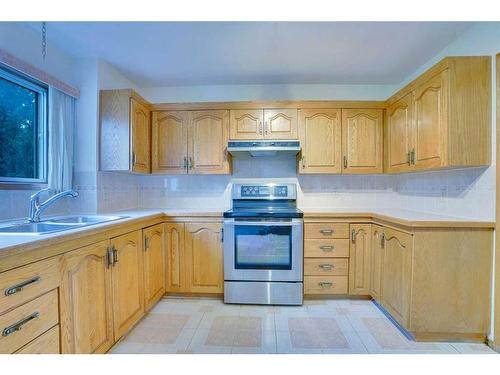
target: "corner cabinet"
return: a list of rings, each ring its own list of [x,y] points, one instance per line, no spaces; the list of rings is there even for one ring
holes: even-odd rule
[[[253,140],[266,139],[279,140],[298,139],[297,109],[252,109],[248,110],[230,110],[230,140]]]
[[[350,245],[349,274],[349,294],[354,295],[369,295],[370,289],[370,279],[372,247],[371,238],[371,224],[351,224],[350,227],[351,232]]]
[[[151,169],[150,143],[151,139],[151,122],[149,104],[132,90],[102,90],[100,96],[100,171],[125,171],[141,173],[150,173]]]
[[[144,271],[144,288],[145,310],[148,312],[165,293],[165,263],[166,259],[165,252],[165,243],[164,239],[165,235],[165,231],[164,224],[157,224],[143,229]]]

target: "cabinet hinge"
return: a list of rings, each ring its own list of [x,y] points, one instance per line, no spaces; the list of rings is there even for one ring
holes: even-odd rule
[[[221,228],[221,236],[220,241],[223,242],[224,242],[224,228]]]

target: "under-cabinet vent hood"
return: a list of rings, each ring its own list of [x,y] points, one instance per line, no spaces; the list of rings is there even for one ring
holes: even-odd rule
[[[229,141],[227,151],[234,156],[241,155],[249,155],[253,157],[268,157],[282,155],[296,156],[301,150],[299,141]]]

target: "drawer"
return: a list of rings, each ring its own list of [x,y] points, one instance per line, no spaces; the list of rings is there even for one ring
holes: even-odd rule
[[[327,239],[323,240],[319,239],[306,239],[304,242],[304,255],[306,258],[309,257],[315,258],[322,257],[342,257],[349,258],[349,239]]]
[[[61,265],[61,257],[55,257],[17,268],[0,274],[0,314],[16,306],[20,305],[57,287],[60,285]]]
[[[16,354],[60,354],[59,328],[59,324],[41,335],[17,351],[16,350]]]
[[[304,276],[304,294],[308,295],[319,294],[348,294],[348,276]]]
[[[304,261],[304,275],[311,276],[333,275],[340,276],[348,276],[348,268],[349,260],[346,258],[305,258]]]
[[[334,223],[327,222],[323,223],[304,223],[304,238],[318,239],[331,238],[349,238],[349,223]]]
[[[43,295],[0,316],[0,328],[1,332],[0,341],[0,353],[12,353],[19,349],[54,326],[58,324],[58,294],[56,289]],[[18,330],[14,329],[18,326]],[[10,327],[12,329],[9,334]]]

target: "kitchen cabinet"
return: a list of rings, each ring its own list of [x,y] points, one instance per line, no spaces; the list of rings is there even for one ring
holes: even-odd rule
[[[14,353],[17,354],[60,354],[59,326],[55,326],[50,329]]]
[[[149,104],[133,90],[125,89],[123,90],[103,90],[100,94],[100,167],[101,171],[126,171],[140,173],[151,173],[151,155],[150,151],[151,131],[151,121]]]
[[[298,135],[298,128],[297,109],[287,108],[289,109],[248,109],[250,110],[236,109],[230,111],[230,140],[259,140],[263,139],[276,140],[280,140],[297,139]]]
[[[342,109],[342,144],[343,164],[342,173],[347,174],[358,174],[379,173],[383,173],[383,110],[379,109]]]
[[[351,224],[350,227],[351,233],[349,266],[349,294],[354,295],[369,295],[370,287],[371,256],[372,252],[371,248],[372,244],[371,229],[371,224]]]
[[[112,260],[109,251],[109,241],[105,240],[64,254],[64,269],[62,279],[62,292],[66,308],[62,310],[63,318],[61,323],[62,331],[62,352],[81,354],[104,353],[114,344],[112,293]]]
[[[396,172],[403,172],[411,169],[411,154],[412,140],[411,136],[413,127],[413,95],[411,92],[387,108],[387,170],[389,173]]]
[[[166,251],[167,255],[166,280],[166,291],[174,293],[184,292],[186,290],[185,281],[186,279],[184,262],[185,250],[184,241],[185,231],[184,224],[178,223],[166,223]]]
[[[373,224],[372,226],[371,245],[370,270],[369,294],[376,300],[381,300],[381,283],[383,259],[383,232],[384,228],[382,226]]]
[[[299,112],[299,135],[301,143],[301,154],[299,162],[299,173],[303,174],[314,173],[341,173],[341,110],[337,109],[301,109]]]
[[[112,291],[114,334],[116,340],[123,336],[142,316],[144,312],[144,289],[142,235],[141,231],[137,230],[111,239],[110,245],[111,245],[113,261],[112,266]]]
[[[223,293],[223,260],[222,256],[223,252],[222,243],[222,228],[221,223],[190,223],[185,225],[185,247],[186,287],[192,293]]]
[[[164,228],[164,224],[159,224],[143,229],[144,267],[144,284],[145,310],[148,312],[165,293],[165,283],[166,279],[165,274],[165,262],[166,258],[165,253],[165,245],[164,236],[165,232]]]
[[[189,117],[189,111],[164,111],[162,112],[153,112],[152,117],[152,173],[179,174],[185,174],[187,166],[187,136]]]

